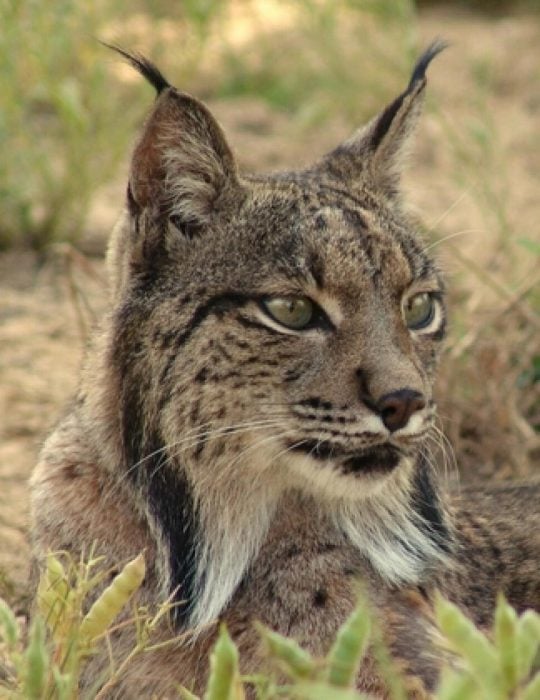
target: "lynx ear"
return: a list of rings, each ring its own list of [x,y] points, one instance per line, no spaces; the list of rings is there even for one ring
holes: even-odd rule
[[[408,87],[375,118],[332,152],[327,155],[323,161],[322,166],[332,177],[352,183],[356,181],[366,182],[375,185],[376,189],[389,197],[393,197],[397,193],[400,175],[411,135],[415,128],[423,105],[426,82],[426,70],[432,59],[447,46],[444,42],[436,41],[424,52],[415,65]]]
[[[150,216],[168,217],[183,233],[190,235],[209,222],[223,200],[239,188],[236,165],[233,156],[220,127],[207,108],[196,99],[173,88],[153,64],[140,56],[112,47],[120,53],[155,87],[158,94],[155,106],[146,123],[133,155],[128,193],[128,203],[132,212],[146,210]]]

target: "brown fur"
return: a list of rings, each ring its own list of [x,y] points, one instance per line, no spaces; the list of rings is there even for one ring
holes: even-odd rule
[[[49,549],[85,553],[94,545],[112,568],[144,549],[149,570],[139,600],[153,606],[173,594],[178,610],[160,632],[162,640],[184,632],[191,638],[139,659],[110,692],[110,697],[162,697],[179,682],[200,692],[204,686],[217,618],[225,620],[240,649],[244,671],[256,671],[266,664],[253,623],[255,619],[297,639],[315,654],[325,654],[337,629],[355,605],[358,583],[362,582],[396,664],[405,675],[411,697],[427,698],[437,686],[443,652],[436,647],[432,615],[434,591],[440,589],[483,626],[489,625],[497,592],[502,590],[519,610],[540,606],[538,485],[510,485],[458,494],[444,494],[429,455],[435,411],[432,385],[445,324],[443,281],[400,204],[399,165],[422,106],[426,66],[441,47],[435,46],[420,59],[407,90],[362,130],[308,170],[265,176],[240,176],[221,130],[204,105],[172,88],[148,61],[129,58],[160,92],[134,153],[126,211],[112,238],[110,250],[111,306],[89,349],[77,397],[44,448],[32,480],[35,552],[39,559]],[[269,315],[266,299],[307,297],[319,309],[306,329],[293,330]],[[430,294],[433,314],[423,326],[408,328],[401,307],[421,292]],[[357,687],[381,698],[387,693],[370,656],[360,670]],[[105,653],[94,656],[83,677],[83,694],[91,697],[107,664]],[[114,653],[121,659],[134,640],[126,629],[112,637]],[[409,416],[395,423],[406,396],[417,398]]]

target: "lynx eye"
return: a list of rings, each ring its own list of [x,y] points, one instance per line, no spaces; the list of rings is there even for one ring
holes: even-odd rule
[[[273,297],[261,301],[266,312],[275,320],[288,328],[295,330],[301,330],[306,328],[313,319],[315,310],[314,305],[307,297]]]
[[[420,330],[426,328],[434,320],[436,305],[436,301],[432,294],[425,292],[410,297],[405,303],[403,307],[403,314],[405,322],[410,330]]]

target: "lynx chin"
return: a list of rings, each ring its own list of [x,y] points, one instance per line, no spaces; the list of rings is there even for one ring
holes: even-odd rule
[[[184,641],[143,656],[110,692],[112,698],[163,697],[179,683],[200,693],[208,671],[207,654],[215,639],[218,621],[225,621],[240,650],[244,673],[260,670],[265,664],[252,623],[257,620],[300,641],[315,654],[325,654],[337,629],[354,607],[359,581],[367,592],[397,666],[404,673],[411,698],[428,698],[436,690],[443,656],[433,635],[432,606],[436,589],[455,601],[481,626],[490,623],[497,591],[503,591],[515,608],[540,607],[540,485],[504,485],[457,494],[444,492],[429,454],[436,413],[432,387],[446,326],[445,289],[441,274],[401,203],[399,171],[420,115],[426,86],[426,67],[444,46],[436,42],[419,58],[406,89],[366,125],[306,169],[263,175],[240,174],[220,126],[203,103],[171,86],[154,65],[139,55],[118,51],[156,88],[157,98],[134,149],[123,215],[112,235],[109,250],[110,306],[88,349],[77,395],[44,447],[32,479],[34,549],[38,562],[47,550],[67,550],[77,557],[94,546],[111,568],[145,550],[148,572],[138,600],[152,606],[171,596],[176,605],[161,633],[163,640],[186,631]],[[81,687],[82,697],[92,698],[110,661],[105,647],[89,663]],[[357,687],[381,699],[389,696],[370,655],[358,673]],[[125,627],[111,637],[112,650],[118,663],[131,647],[133,631]]]

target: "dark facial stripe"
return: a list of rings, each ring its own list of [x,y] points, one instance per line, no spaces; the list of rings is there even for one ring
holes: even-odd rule
[[[222,314],[231,309],[241,307],[251,300],[249,296],[236,293],[227,293],[214,296],[209,299],[197,308],[181,334],[177,337],[176,346],[178,348],[185,344],[194,332],[204,321],[210,314]]]
[[[123,442],[124,468],[135,490],[141,490],[149,496],[149,516],[155,524],[163,539],[170,571],[170,593],[174,593],[173,602],[183,603],[173,609],[173,620],[180,625],[185,622],[196,597],[195,584],[195,568],[198,537],[197,522],[191,490],[179,464],[167,464],[168,455],[157,431],[149,430],[144,417],[149,387],[132,354],[122,351],[130,341],[129,327],[123,326],[116,339],[113,361],[117,364],[121,394],[121,433]]]
[[[434,484],[434,476],[429,465],[423,457],[419,456],[417,462],[411,499],[411,506],[420,517],[420,525],[436,546],[447,553],[451,551],[453,543],[452,534],[447,524],[439,495]]]
[[[311,397],[298,401],[297,403],[302,406],[305,406],[309,408],[326,410],[328,411],[334,409],[331,403],[323,400],[319,397]]]
[[[156,460],[151,458],[145,470],[150,476],[147,488],[149,497],[151,513],[161,532],[167,548],[170,571],[170,581],[169,592],[174,595],[172,601],[175,605],[172,614],[174,622],[180,626],[185,624],[197,597],[195,582],[197,555],[198,527],[191,488],[185,476],[182,472],[171,469],[169,465],[163,465],[168,456],[163,455]]]
[[[351,192],[345,189],[335,185],[330,185],[326,183],[317,190],[317,195],[319,202],[319,206],[332,206],[342,208],[346,200],[360,208],[377,210],[377,201],[367,192],[362,192],[362,199],[360,199]],[[344,154],[346,161],[351,156],[347,151]],[[338,179],[342,179],[343,174],[338,170]],[[329,154],[331,159],[333,154]],[[334,153],[340,150],[338,148]]]
[[[180,625],[185,622],[196,597],[194,586],[197,534],[197,522],[191,489],[179,466],[166,463],[169,457],[157,435],[146,436],[143,425],[144,401],[140,392],[140,382],[125,378],[122,407],[123,438],[126,468],[130,481],[149,495],[150,515],[160,531],[167,549],[170,572],[169,592],[174,593],[172,603],[180,603],[173,610],[173,620]]]
[[[338,429],[330,428],[327,422],[324,426],[318,425],[311,427],[308,425],[302,425],[301,430],[307,436],[324,434],[340,440],[340,446],[343,441],[348,441],[352,439],[360,439],[367,440],[377,438],[378,434],[366,431],[348,433]],[[342,424],[342,421],[336,420],[334,424]],[[300,416],[301,420],[304,421],[305,416]]]
[[[301,452],[305,453],[314,459],[321,460],[331,459],[341,452],[341,449],[333,443],[326,441],[305,439],[301,442],[297,442],[291,441],[289,448],[290,451]]]
[[[399,464],[401,456],[399,450],[390,445],[384,445],[368,449],[358,455],[346,459],[341,466],[342,473],[347,474],[357,474],[359,475],[377,473],[386,473],[391,471]]]
[[[358,475],[377,472],[388,472],[395,468],[400,460],[400,450],[390,445],[384,445],[359,451],[353,454],[345,450],[334,442],[306,439],[299,443],[292,442],[289,450],[304,453],[316,460],[324,461],[345,456],[346,457],[339,465],[340,473],[347,475]]]
[[[151,516],[160,531],[167,549],[170,572],[169,593],[174,593],[172,603],[181,603],[173,609],[173,620],[180,625],[185,622],[196,596],[194,585],[197,532],[197,521],[190,487],[179,466],[166,463],[169,457],[157,435],[147,436],[144,429],[144,401],[139,382],[133,377],[125,377],[122,406],[123,438],[126,467],[130,481],[148,494]]]
[[[324,263],[321,257],[316,253],[312,253],[309,257],[307,262],[307,266],[318,288],[321,289],[324,287]]]
[[[409,235],[404,235],[397,238],[398,244],[409,265],[415,279],[421,279],[435,273],[435,269],[431,260],[426,255],[422,246]]]
[[[139,381],[135,381],[131,374],[131,366],[125,365],[120,368],[121,394],[121,414],[123,447],[125,466],[129,476],[134,483],[138,483],[140,470],[134,466],[140,464],[144,452],[142,444],[144,427],[143,422],[144,388]]]
[[[234,293],[227,293],[214,296],[196,308],[183,330],[177,335],[174,343],[176,351],[185,345],[196,330],[206,319],[210,314],[222,314],[231,309],[241,307],[251,300],[250,296]],[[171,353],[162,371],[160,379],[162,383],[166,380],[176,359],[176,352]]]
[[[304,373],[305,369],[301,366],[297,367],[299,368],[294,369],[286,370],[283,377],[283,382],[292,382],[296,381],[302,377]]]

